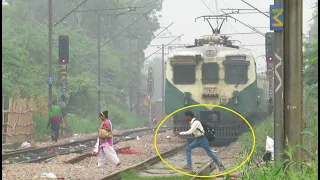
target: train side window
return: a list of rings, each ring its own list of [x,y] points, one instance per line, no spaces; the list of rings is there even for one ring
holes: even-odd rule
[[[248,65],[246,64],[238,64],[228,63],[226,64],[225,65],[225,80],[227,84],[246,84],[248,80]]]
[[[202,82],[205,84],[215,84],[219,82],[219,65],[216,63],[206,63],[202,65]]]
[[[196,72],[195,65],[173,65],[173,80],[174,84],[194,84],[196,79]]]

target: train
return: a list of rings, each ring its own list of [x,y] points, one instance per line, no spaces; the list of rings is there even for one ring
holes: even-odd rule
[[[176,50],[170,53],[166,62],[165,99],[165,110],[166,114],[170,114],[183,107],[198,104],[213,104],[225,107],[231,109],[240,114],[247,119],[252,126],[264,119],[270,114],[269,101],[269,81],[265,74],[258,74],[255,59],[249,51],[241,49],[237,46],[233,45],[226,35],[212,35],[202,36],[198,39],[195,39],[194,45],[187,46]],[[214,127],[216,134],[216,138],[213,143],[223,145],[228,144],[234,141],[244,132],[249,130],[248,125],[237,115],[227,110],[216,107],[197,106],[183,110],[172,115],[174,133],[189,130],[190,124],[184,120],[184,112],[188,110],[192,110],[196,118]],[[192,135],[185,137],[191,140]]]

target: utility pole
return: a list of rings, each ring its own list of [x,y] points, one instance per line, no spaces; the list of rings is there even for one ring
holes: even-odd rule
[[[302,0],[284,0],[284,67],[284,89],[283,87],[284,95],[284,128],[285,136],[288,138],[289,144],[294,146],[297,144],[301,144],[302,140],[301,129],[302,131]],[[301,161],[301,152],[300,148],[296,148],[294,153],[292,157],[295,162],[300,163]]]
[[[133,110],[132,109],[132,80],[130,80],[129,85],[129,105],[130,107],[129,106],[130,110],[131,114]]]
[[[129,86],[129,105],[130,111],[132,114],[133,109],[132,108],[132,80],[133,80],[131,76],[129,76],[129,81],[130,79]],[[129,36],[129,47],[131,47],[132,40],[131,42],[131,36]],[[129,59],[128,62],[130,62],[131,66],[132,68],[133,66],[131,59]],[[132,50],[130,50],[130,56],[128,57],[132,57],[133,53],[132,55]]]
[[[163,43],[162,45],[162,79],[161,77],[162,81],[162,91],[161,98],[162,96],[161,109],[161,120],[164,119],[165,114],[164,110],[165,98],[164,99],[165,95],[165,60],[164,56],[165,54],[164,50],[165,52],[165,47]]]
[[[49,60],[48,64],[49,78],[52,78],[53,71],[52,62],[52,27],[53,29],[52,22],[52,0],[48,0],[48,18],[49,24],[48,22],[49,33],[48,37],[49,37],[48,41],[49,45],[49,51],[48,60]],[[49,83],[48,98],[48,109],[52,108],[51,107],[52,101],[52,83]]]
[[[140,55],[141,51],[138,51],[137,56],[138,54],[137,61],[137,110],[136,108],[137,112],[139,118],[140,116],[140,81],[141,83],[140,76],[141,71],[140,67],[141,69]],[[140,42],[138,38],[137,41],[138,49],[140,49]]]
[[[276,162],[281,162],[282,160],[285,141],[284,136],[284,126],[283,113],[284,109],[283,102],[283,81],[282,83],[283,75],[283,63],[282,65],[283,57],[283,31],[276,31],[274,32],[275,42],[275,57],[276,65],[274,70],[275,74],[274,83],[275,84],[274,89],[274,136],[275,134],[274,157]],[[277,5],[281,5],[283,4],[283,0],[274,0],[274,4]]]
[[[101,87],[100,82],[101,84],[100,78],[101,70],[100,66],[101,58],[100,60],[101,55],[100,50],[101,47],[107,44],[117,37],[119,35],[125,31],[152,10],[152,9],[145,14],[137,20],[135,21],[119,33],[119,34],[112,38],[107,42],[102,45],[100,40],[101,38],[101,15],[102,14],[98,13],[98,32],[97,37],[98,47],[98,110],[100,114],[101,108]],[[52,76],[52,62],[51,64],[52,56],[52,0],[47,0],[50,2],[48,3],[49,9],[49,75],[48,82],[52,82],[54,80]],[[97,11],[97,10],[90,9],[87,11],[75,11],[86,2],[89,0],[85,0],[81,3],[75,8],[67,14],[61,19],[56,23],[55,23],[53,27],[57,26],[60,23],[68,17],[71,13],[76,12],[84,12]],[[146,7],[144,6],[142,7],[135,7],[121,8],[123,9],[127,9],[129,8],[130,10],[124,13],[119,14],[115,15],[118,16],[129,12],[134,11],[138,8],[141,8]],[[52,85],[49,84],[49,109],[51,106],[50,102],[52,98]],[[114,9],[100,9],[99,11],[112,10],[116,10]]]
[[[97,40],[98,57],[98,113],[102,112],[101,111],[101,86],[100,82],[101,84],[101,80],[100,78],[101,74],[100,69],[101,71],[100,65],[101,67],[101,61],[100,57],[101,53],[100,50],[101,52],[101,41],[100,43],[101,35],[101,16],[102,15],[98,14],[98,19]]]
[[[154,68],[150,67],[148,69],[147,85],[147,89],[149,100],[149,120],[150,126],[151,128],[152,118],[152,98],[154,91],[154,82],[153,69]]]
[[[152,98],[150,94],[149,99],[149,123],[148,123],[151,128],[152,125],[152,102],[151,98]]]

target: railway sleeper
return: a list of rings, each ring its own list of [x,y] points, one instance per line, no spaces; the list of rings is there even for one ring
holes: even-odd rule
[[[108,175],[100,180],[120,180],[121,178],[120,174],[123,172],[130,170],[136,170],[143,169],[147,166],[150,166],[157,163],[157,162],[161,161],[160,157],[157,155],[154,156],[144,161],[127,168],[113,173]],[[171,150],[167,151],[163,153],[161,153],[162,158],[170,157],[171,156],[177,153],[182,150],[185,146],[186,145],[181,145],[183,146],[180,146]]]
[[[86,152],[88,153],[85,153],[81,155],[76,157],[64,162],[64,163],[69,164],[74,164],[79,162],[83,160],[88,157],[94,156],[96,155],[94,155],[90,152]],[[127,147],[118,148],[114,150],[118,153],[119,153],[119,151],[126,149],[130,149],[130,146],[125,146]]]

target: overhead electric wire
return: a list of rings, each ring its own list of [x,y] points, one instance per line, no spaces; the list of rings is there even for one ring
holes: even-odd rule
[[[171,23],[171,24],[166,27],[159,33],[153,37],[150,41],[151,42],[152,41],[156,38],[164,31],[171,26],[174,22]],[[140,51],[142,49],[139,49],[132,54],[134,54]],[[177,38],[181,37],[182,36],[177,36]]]
[[[256,10],[267,17],[270,18],[270,16],[269,16],[263,12],[261,11],[257,8],[243,0],[240,0],[249,6]]]
[[[163,46],[165,47],[169,45],[173,42],[175,41],[184,35],[185,34],[183,34],[179,36],[170,42]],[[162,50],[162,47],[160,48],[148,56],[143,60],[146,60],[147,59],[161,50]]]
[[[177,36],[161,36],[156,38],[160,39],[164,39],[168,38],[179,37]]]
[[[116,38],[121,34],[132,26],[137,22],[144,17],[153,10],[153,8],[151,9],[147,12],[145,13],[133,22],[128,26],[118,33],[113,37],[106,42],[107,43],[102,44],[101,48],[102,47],[107,44],[111,41]]]
[[[132,11],[134,11],[138,8],[142,8],[147,6],[139,6],[137,7],[129,7],[130,9],[131,10],[121,13],[122,14]],[[119,35],[125,30],[132,26],[134,23],[132,24],[128,27],[124,29],[124,30],[119,33],[114,37],[111,39],[106,43],[101,46],[102,47],[106,44],[110,42],[110,41],[114,39]],[[90,11],[95,11],[87,7],[83,6],[84,7],[88,9]],[[123,8],[111,8],[114,9],[125,9]],[[75,3],[73,0],[71,0],[71,1]],[[100,15],[104,15],[106,14],[102,14]],[[145,12],[144,15],[142,16],[145,16]],[[151,8],[150,12],[152,10]],[[82,2],[81,5],[83,4]],[[78,7],[80,7],[79,5]],[[105,10],[107,10],[106,8]]]
[[[261,35],[265,37],[265,34],[258,30],[254,27],[250,25],[244,23],[236,18],[232,17],[229,12],[229,14],[226,13],[222,10],[223,13],[227,14],[227,17],[229,17],[235,20],[245,26],[251,29]]]
[[[233,31],[238,32],[240,32],[235,28],[234,27],[228,20],[227,22],[230,26]],[[230,5],[226,4],[227,3],[223,0],[222,3],[225,3],[223,4],[227,5],[227,7]],[[222,10],[222,9],[219,10],[223,13],[224,13]]]
[[[81,6],[86,2],[89,0],[85,0],[81,3],[75,8],[66,15],[60,20],[56,23],[55,23],[53,27],[55,27],[66,18],[72,13],[76,11],[75,10],[79,8]]]
[[[241,45],[244,46],[265,46],[265,44],[253,44],[251,45]]]
[[[135,9],[140,8],[144,8],[142,7],[127,7],[128,9],[131,8],[131,11],[126,11],[121,13],[120,15],[126,13],[135,11]],[[87,11],[75,11],[78,12],[85,12],[96,11],[96,10],[89,8],[85,6],[81,6],[88,9]],[[108,14],[100,13],[101,15],[106,16],[113,16],[118,15],[120,14],[112,13],[113,14]],[[112,10],[116,10],[115,8],[109,8],[111,9],[106,9],[103,11]],[[70,0],[74,3],[76,4],[78,3],[73,0]],[[134,14],[138,14],[138,13],[131,13]],[[123,7],[123,9],[127,9],[125,8]],[[142,13],[139,13],[139,15],[140,14]]]
[[[191,44],[170,44],[170,46],[188,46]],[[147,45],[153,47],[159,47],[163,45],[159,44],[161,45],[152,44],[151,45]],[[178,37],[179,37],[179,36],[178,35]]]
[[[125,27],[117,18],[119,16],[115,16],[113,17],[117,20],[116,21],[120,26]],[[126,32],[131,35],[134,35],[138,37],[139,35],[135,34],[136,33],[131,33],[131,31]],[[120,0],[116,0],[119,7],[122,7],[122,4],[118,1]],[[130,21],[130,19],[128,15],[125,15],[129,21]],[[138,39],[140,38],[136,38]]]
[[[117,10],[121,10],[125,9],[130,10],[134,9],[133,11],[136,9],[143,8],[147,6],[132,7],[128,6],[130,7],[115,8],[98,9],[91,9],[85,10],[73,11],[76,12],[91,12],[106,11]]]
[[[255,32],[244,32],[242,33],[223,33],[220,35],[243,35],[254,34],[258,34]]]
[[[202,0],[201,0],[201,1],[210,12],[214,15],[216,14],[207,6],[207,4]]]
[[[160,32],[151,39],[151,42],[153,40],[163,32],[169,28],[174,22],[173,22],[170,24]]]
[[[240,14],[238,15],[243,14],[262,14],[259,12],[239,12],[234,14]],[[266,12],[264,13],[268,13],[270,12]]]

